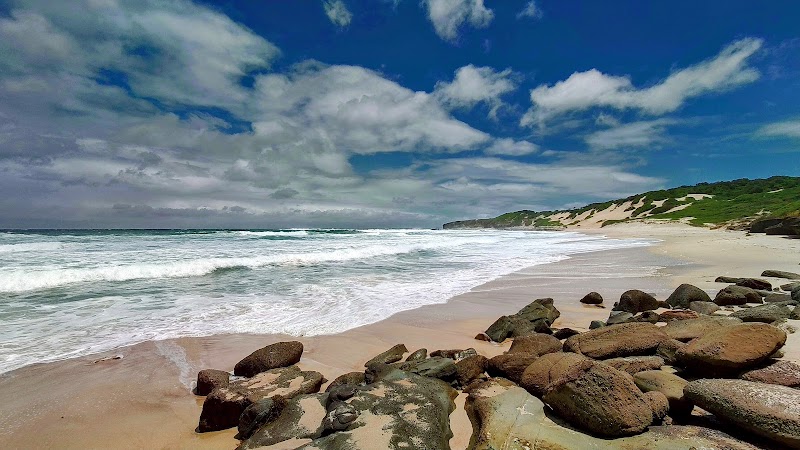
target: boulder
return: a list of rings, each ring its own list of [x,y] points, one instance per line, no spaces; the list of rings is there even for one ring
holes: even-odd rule
[[[606,322],[606,325],[612,325],[624,323],[628,323],[635,316],[632,313],[624,311],[611,311],[609,317]]]
[[[690,284],[682,284],[667,298],[666,302],[673,308],[688,309],[691,302],[701,301],[704,302],[710,302],[711,300],[707,293],[701,289]]]
[[[771,290],[772,288],[771,283],[767,282],[769,281],[753,278],[744,278],[735,283],[738,286],[747,287],[756,290]]]
[[[287,342],[280,342],[269,345],[254,352],[236,364],[234,370],[234,375],[238,376],[251,377],[257,374],[268,370],[290,366],[299,362],[303,351],[303,344],[297,341],[291,341]]]
[[[269,399],[250,406],[242,415],[242,420],[237,437],[243,441],[236,450],[249,450],[274,445],[290,439],[312,439],[320,437],[324,430],[322,423],[327,413],[326,406],[328,399],[328,394],[312,394],[299,396],[287,401],[283,400],[282,407],[268,409]],[[248,425],[245,417],[260,411],[254,422]],[[248,434],[243,434],[243,427],[248,427],[253,430]]]
[[[240,440],[245,440],[249,438],[261,427],[278,417],[286,406],[287,402],[283,397],[277,396],[270,398],[266,398],[252,404],[243,411],[239,419],[238,431],[236,438]],[[311,394],[315,396],[321,394]]]
[[[592,330],[606,326],[606,323],[602,321],[598,320],[592,320],[589,325],[589,329]]]
[[[532,354],[536,356],[540,356],[549,353],[558,352],[562,351],[562,342],[557,338],[549,334],[537,333],[532,335],[521,336],[514,339],[511,346],[508,351],[509,354],[514,353],[523,353]]]
[[[492,340],[487,334],[483,332],[479,332],[474,338],[476,340],[488,342],[491,342]]]
[[[489,359],[488,363],[487,372],[490,376],[497,377],[503,377],[518,383],[522,375],[525,370],[531,363],[537,359],[537,356],[523,353],[515,353],[513,354],[502,354]]]
[[[658,327],[649,323],[627,323],[608,326],[593,330],[568,338],[564,343],[564,350],[585,355],[597,359],[602,359],[618,357],[652,355],[660,343],[670,338]]]
[[[714,314],[715,312],[720,310],[720,306],[715,303],[711,302],[693,302],[689,304],[689,309],[696,312],[700,314],[709,315]]]
[[[780,223],[766,228],[765,233],[769,235],[787,235],[791,236],[800,235],[800,218],[794,217],[787,217],[782,219]]]
[[[602,362],[616,369],[629,374],[632,375],[642,371],[660,369],[665,363],[664,359],[658,356],[633,356],[629,357],[625,357],[608,359]]]
[[[654,324],[659,322],[660,316],[656,312],[652,311],[645,311],[629,319],[628,322],[645,322]]]
[[[734,312],[729,316],[739,318],[744,322],[757,322],[770,323],[782,319],[787,319],[790,317],[794,307],[783,303],[770,303],[743,310]]]
[[[603,297],[599,293],[595,292],[591,292],[585,296],[579,301],[584,304],[594,305],[603,304]]]
[[[409,362],[423,360],[427,358],[427,349],[423,348],[422,348],[413,352],[407,357],[405,361]]]
[[[350,372],[339,376],[330,383],[326,388],[326,392],[328,392],[335,388],[339,386],[346,385],[362,385],[366,383],[365,376],[365,372]]]
[[[377,364],[388,364],[400,361],[405,353],[409,352],[408,351],[404,344],[397,344],[389,349],[377,355],[368,361],[363,365],[366,367],[371,367]]]
[[[224,371],[212,369],[205,369],[198,372],[196,388],[195,389],[195,394],[202,396],[210,394],[215,388],[224,387],[229,384],[230,373]]]
[[[737,305],[743,305],[747,303],[761,303],[763,298],[754,290],[750,288],[735,285],[724,288],[718,292],[713,302],[720,306]]]
[[[711,317],[705,316],[697,318],[678,321],[672,321],[666,324],[662,329],[670,338],[685,342],[692,340],[722,327],[734,325],[741,323],[741,319],[722,316],[715,316]]]
[[[800,391],[784,386],[757,383],[743,380],[701,379],[689,383],[685,389],[686,398],[698,406],[712,413],[720,419],[730,423],[739,428],[792,448],[800,448]]]
[[[674,417],[685,417],[689,415],[693,408],[693,404],[684,397],[684,389],[688,381],[674,374],[660,370],[649,370],[636,373],[633,377],[635,384],[644,392],[652,392],[656,391],[664,394],[669,404],[669,414]]]
[[[538,332],[548,332],[549,326],[542,321],[534,324],[523,318],[513,315],[509,316],[501,316],[486,330],[485,334],[494,342],[501,342],[510,337],[521,336]]]
[[[677,361],[676,356],[677,351],[686,344],[682,342],[675,339],[669,339],[659,344],[656,350],[656,355],[662,358],[666,364],[670,365],[674,365]]]
[[[556,339],[562,340],[575,335],[580,334],[580,332],[571,328],[561,328],[563,329],[554,330],[553,337],[558,338]]]
[[[487,369],[488,364],[488,360],[485,356],[479,355],[472,355],[456,362],[456,379],[460,386],[466,386],[473,381],[481,377]]]
[[[766,303],[773,303],[788,302],[792,301],[790,294],[772,293],[767,295],[762,299]]]
[[[791,361],[786,361],[778,360],[776,361],[771,361],[765,366],[742,373],[739,377],[744,380],[769,384],[773,384],[796,388],[800,388],[800,365]]]
[[[574,353],[567,353],[563,352],[544,355],[531,363],[524,371],[519,379],[519,385],[535,396],[541,398],[545,393],[548,386],[559,382],[570,374],[581,371],[595,363],[585,356]]]
[[[525,319],[531,322],[544,321],[548,327],[560,316],[560,312],[555,307],[553,298],[543,298],[534,300],[534,301],[520,310],[516,315]]]
[[[670,410],[669,401],[663,393],[656,391],[649,392],[645,392],[644,395],[645,400],[649,403],[653,415],[652,417],[653,423],[660,423],[666,417]]]
[[[722,327],[708,333],[692,341],[677,351],[676,356],[679,364],[691,372],[707,376],[713,376],[726,375],[753,367],[764,361],[784,344],[786,340],[786,333],[776,327],[760,323],[745,323],[736,325]]]
[[[762,272],[761,276],[768,277],[789,279],[792,280],[800,280],[800,274],[791,272],[776,270],[766,270]]]
[[[635,290],[628,290],[621,295],[619,303],[615,305],[614,310],[621,311],[625,311],[634,314],[646,311],[654,310],[659,308],[659,302],[653,296],[642,291],[633,289]]]
[[[780,286],[780,289],[787,292],[790,292],[796,288],[800,288],[800,282],[791,282],[793,283],[788,283]]]
[[[658,322],[669,322],[675,320],[681,320],[694,319],[700,316],[697,312],[690,310],[668,310],[658,315]]]
[[[473,348],[466,349],[458,349],[442,350],[438,350],[431,352],[430,356],[434,357],[438,356],[452,359],[456,361],[472,356],[477,355],[477,351]]]
[[[273,369],[260,373],[251,378],[233,381],[226,387],[216,389],[207,396],[203,404],[198,427],[198,432],[216,431],[237,426],[242,412],[249,406],[261,400],[276,396],[280,396],[287,399],[298,395],[318,392],[325,378],[319,372],[309,371],[302,371],[296,366]]]
[[[735,284],[739,282],[740,281],[744,280],[744,278],[737,277],[719,276],[714,281],[718,283],[728,283]]]
[[[750,233],[765,233],[766,229],[774,226],[779,225],[783,222],[783,218],[766,218],[764,219],[759,219],[751,223],[750,228]]]
[[[795,308],[789,318],[793,320],[800,320],[800,305],[796,307]]]
[[[795,286],[791,291],[791,298],[792,300],[800,302],[800,286]]]
[[[465,405],[474,426],[470,450],[491,450],[495,449],[516,450],[557,450],[611,450],[626,449],[649,450],[685,450],[690,447],[699,449],[754,450],[758,448],[718,431],[694,426],[654,426],[640,435],[613,439],[596,438],[563,425],[561,421],[546,410],[543,402],[512,383],[502,379],[491,379],[470,389]]]
[[[434,356],[425,360],[406,362],[399,366],[400,370],[427,377],[440,379],[449,382],[454,381],[456,377],[457,371],[456,362],[452,359],[438,356]]]

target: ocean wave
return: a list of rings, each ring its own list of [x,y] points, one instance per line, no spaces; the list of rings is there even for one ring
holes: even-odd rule
[[[0,244],[0,253],[34,252],[41,252],[57,250],[63,247],[63,244],[58,242],[37,242],[35,243]]]

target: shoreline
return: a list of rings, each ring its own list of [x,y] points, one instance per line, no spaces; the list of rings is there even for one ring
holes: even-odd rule
[[[481,285],[441,303],[400,312],[381,321],[336,334],[297,338],[284,335],[235,334],[150,341],[94,355],[28,366],[0,375],[0,395],[9,400],[0,409],[0,440],[5,448],[77,447],[218,448],[235,448],[234,430],[200,434],[194,433],[203,399],[189,392],[197,371],[207,368],[230,370],[238,360],[262,346],[282,340],[300,340],[306,346],[300,368],[322,372],[329,381],[348,371],[361,370],[365,360],[400,342],[411,350],[473,347],[488,358],[504,352],[511,343],[495,344],[472,339],[501,315],[513,313],[536,298],[553,297],[562,315],[553,327],[570,327],[585,330],[591,320],[606,318],[614,301],[627,289],[642,289],[663,299],[678,285],[688,281],[709,292],[724,287],[712,280],[719,275],[758,276],[763,269],[797,270],[800,241],[762,235],[746,236],[741,232],[700,229],[679,225],[623,225],[594,230],[568,230],[589,234],[600,234],[613,238],[645,238],[661,240],[653,246],[576,254],[558,262],[529,267]],[[450,416],[455,437],[451,442],[452,448],[465,448],[472,430],[462,407]],[[602,293],[606,309],[582,305],[577,300],[590,291]],[[93,361],[122,353],[123,359]],[[787,359],[800,359],[796,352],[789,352]]]

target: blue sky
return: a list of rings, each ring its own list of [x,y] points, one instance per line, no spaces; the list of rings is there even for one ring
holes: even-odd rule
[[[1,227],[432,227],[453,219],[492,216],[512,210],[565,208],[660,188],[699,182],[800,174],[800,4],[796,2],[693,1],[629,2],[426,0],[234,1],[0,0],[0,179]]]

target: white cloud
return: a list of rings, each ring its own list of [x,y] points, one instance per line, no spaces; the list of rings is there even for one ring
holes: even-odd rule
[[[783,137],[800,138],[800,119],[796,120],[789,120],[768,124],[759,128],[756,134],[760,136],[779,137]]]
[[[607,107],[619,110],[636,109],[651,115],[658,115],[674,111],[683,105],[686,100],[708,93],[728,90],[741,85],[753,82],[759,78],[759,71],[747,65],[749,58],[761,48],[763,40],[748,38],[733,42],[713,58],[674,72],[659,83],[647,88],[635,88],[629,76],[615,76],[604,74],[596,69],[574,73],[569,77],[552,85],[540,85],[531,91],[532,108],[521,119],[522,126],[536,124],[543,125],[549,119],[568,112],[585,110],[595,107]]]
[[[525,6],[517,15],[517,19],[525,18],[525,17],[534,19],[538,19],[542,17],[542,13],[540,9],[536,4],[535,0],[530,0]]]
[[[517,141],[510,138],[500,138],[495,140],[491,146],[484,150],[484,153],[488,155],[497,155],[522,156],[538,152],[539,150],[539,146],[526,140]]]
[[[451,42],[457,40],[459,31],[463,24],[467,22],[475,28],[483,28],[487,27],[494,17],[493,11],[484,6],[483,0],[424,0],[423,3],[427,6],[429,19],[433,23],[436,33],[443,39]]]
[[[675,120],[665,119],[656,119],[658,120],[636,122],[615,126],[609,129],[597,131],[587,136],[585,140],[590,147],[603,150],[621,148],[627,148],[646,147],[655,145],[665,141],[664,131],[666,126],[675,123]]]
[[[470,108],[481,102],[487,103],[490,107],[490,117],[495,118],[498,110],[502,105],[501,96],[515,90],[517,86],[514,73],[509,69],[497,71],[490,67],[477,67],[472,64],[456,69],[455,76],[452,82],[437,82],[434,94],[446,105],[457,108]]]
[[[352,13],[347,8],[345,4],[342,0],[331,0],[329,1],[324,1],[323,6],[326,14],[332,23],[340,27],[346,27],[351,23],[352,17]]]

